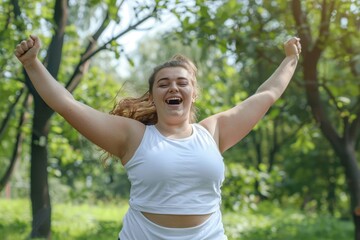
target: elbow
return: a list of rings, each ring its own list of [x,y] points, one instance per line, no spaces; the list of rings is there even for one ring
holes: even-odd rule
[[[270,105],[274,104],[281,96],[281,93],[276,92],[278,91],[268,90],[262,90],[259,88],[256,93],[257,94],[261,95],[261,98],[266,100],[266,102]]]

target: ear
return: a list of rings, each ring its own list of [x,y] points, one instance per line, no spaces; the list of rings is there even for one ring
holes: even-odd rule
[[[192,103],[195,103],[196,99],[197,99],[197,95],[195,94],[193,94],[192,99]]]
[[[152,95],[150,93],[149,95],[149,100],[148,100],[151,104],[155,106],[154,100]]]

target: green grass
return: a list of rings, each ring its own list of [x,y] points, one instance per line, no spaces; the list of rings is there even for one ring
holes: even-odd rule
[[[349,221],[341,221],[332,217],[327,215],[307,214],[291,209],[283,209],[274,205],[265,203],[259,206],[256,211],[228,212],[224,211],[223,218],[226,232],[230,240],[306,240],[349,240],[353,239],[353,224]],[[53,204],[52,225],[52,240],[106,240],[117,239],[118,232],[121,228],[121,221],[128,207],[126,201],[122,201],[118,203],[90,205]],[[0,199],[0,240],[26,240],[31,230],[31,215],[30,204],[28,200],[12,200]]]
[[[89,240],[116,239],[121,228],[121,221],[128,207],[126,202],[123,201],[118,204],[105,204],[89,205],[53,204],[52,209],[52,240]],[[31,209],[29,200],[10,200],[0,199],[0,240],[16,240],[27,239],[31,230]]]

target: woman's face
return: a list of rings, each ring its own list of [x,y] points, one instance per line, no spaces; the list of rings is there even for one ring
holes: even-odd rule
[[[155,79],[152,90],[151,97],[154,103],[156,108],[159,121],[165,120],[176,121],[189,121],[190,115],[190,110],[196,96],[195,89],[193,82],[194,81],[192,76],[185,68],[181,67],[169,67],[161,69],[155,76]]]

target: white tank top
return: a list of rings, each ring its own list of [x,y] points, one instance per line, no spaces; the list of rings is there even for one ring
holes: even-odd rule
[[[133,209],[144,212],[163,214],[176,214],[180,215],[203,214],[208,214],[214,212],[219,208],[221,201],[221,188],[224,178],[224,167],[223,158],[213,138],[205,128],[198,124],[192,124],[193,132],[191,136],[181,139],[173,139],[165,137],[158,131],[154,125],[147,126],[142,140],[134,155],[125,165],[126,170],[131,184],[129,204]]]

